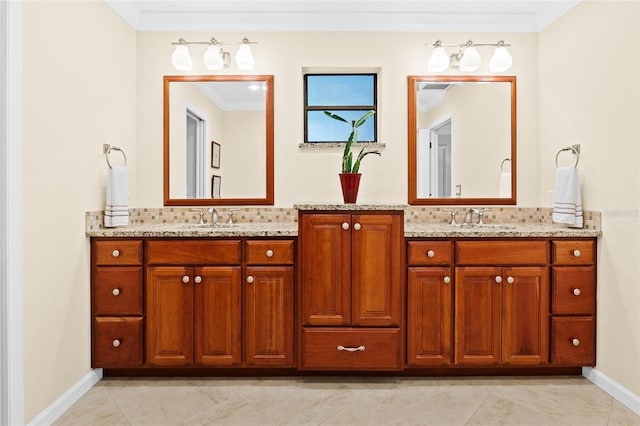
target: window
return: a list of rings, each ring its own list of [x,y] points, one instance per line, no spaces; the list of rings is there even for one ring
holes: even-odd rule
[[[376,74],[305,74],[304,79],[304,105],[305,143],[327,143],[346,142],[351,131],[350,125],[333,119],[324,114],[325,110],[337,114],[350,122],[357,119],[370,110],[377,110]],[[377,114],[373,114],[358,130],[358,142],[377,142]]]

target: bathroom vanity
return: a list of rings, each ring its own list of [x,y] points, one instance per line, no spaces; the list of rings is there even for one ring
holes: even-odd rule
[[[210,374],[317,374],[331,372],[386,372],[417,375],[494,374],[545,374],[579,372],[579,367],[595,365],[596,300],[596,242],[600,231],[571,229],[555,226],[518,224],[469,228],[438,223],[410,222],[405,216],[405,206],[317,205],[297,205],[298,220],[280,224],[242,223],[229,228],[189,224],[144,225],[87,232],[91,238],[92,367],[104,368],[107,374]]]

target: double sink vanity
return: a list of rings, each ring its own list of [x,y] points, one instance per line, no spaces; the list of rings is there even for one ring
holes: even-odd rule
[[[114,375],[223,374],[315,374],[331,372],[388,372],[417,375],[494,374],[544,374],[578,372],[580,367],[595,365],[596,299],[596,240],[600,233],[599,228],[573,229],[550,224],[513,222],[475,226],[450,226],[437,208],[438,220],[426,220],[404,205],[299,204],[285,221],[240,221],[232,226],[200,225],[194,222],[133,224],[124,228],[87,228],[91,243],[92,366]]]

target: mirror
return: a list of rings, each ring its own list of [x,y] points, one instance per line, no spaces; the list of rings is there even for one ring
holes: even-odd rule
[[[498,205],[516,204],[516,76],[408,76],[408,202],[412,205],[449,205],[453,204]]]
[[[274,123],[274,80],[272,75],[205,76],[164,76],[164,205],[274,205],[273,177],[274,173]]]

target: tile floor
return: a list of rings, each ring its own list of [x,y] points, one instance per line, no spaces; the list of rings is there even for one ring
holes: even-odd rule
[[[506,378],[407,378],[298,377],[290,378],[128,379],[103,379],[56,421],[55,425],[240,425],[244,426],[291,425],[531,425],[541,426],[564,425],[640,425],[640,417],[582,377]]]

